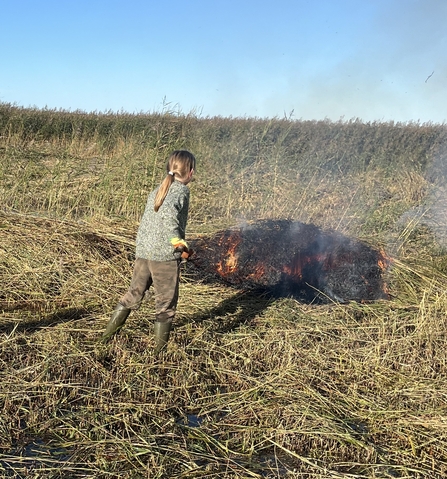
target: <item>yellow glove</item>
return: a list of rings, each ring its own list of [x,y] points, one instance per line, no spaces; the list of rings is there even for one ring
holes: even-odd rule
[[[188,245],[187,245],[186,241],[178,237],[175,237],[170,240],[170,241],[173,246],[175,249],[180,248],[184,248],[188,249]]]
[[[176,250],[181,252],[181,257],[184,259],[188,259],[191,253],[185,240],[182,239],[178,237],[173,237],[170,241],[174,248]]]

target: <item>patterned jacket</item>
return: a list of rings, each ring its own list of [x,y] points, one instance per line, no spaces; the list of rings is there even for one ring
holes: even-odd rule
[[[163,203],[157,212],[154,211],[154,204],[155,198],[158,188],[150,193],[146,206],[138,231],[136,239],[136,257],[156,261],[167,261],[179,259],[181,253],[175,252],[170,240],[177,237],[185,240],[185,235],[188,216],[190,191],[188,187],[179,181],[174,180]]]

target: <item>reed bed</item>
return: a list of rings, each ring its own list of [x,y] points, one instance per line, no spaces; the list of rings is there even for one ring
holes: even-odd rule
[[[447,476],[446,354],[447,266],[444,241],[431,226],[442,221],[444,208],[435,193],[443,180],[446,126],[311,122],[293,122],[289,120],[203,119],[169,112],[147,115],[94,114],[30,110],[0,104],[0,284],[0,473],[3,477],[50,478],[333,478],[443,478]],[[290,297],[276,298],[234,288],[201,275],[189,264],[184,265],[176,326],[165,354],[153,357],[153,301],[151,297],[131,315],[124,329],[106,346],[98,341],[118,299],[127,288],[133,264],[135,233],[148,191],[160,180],[168,151],[180,147],[191,148],[199,158],[197,182],[193,183],[189,236],[211,234],[224,226],[252,219],[286,218],[331,228],[383,248],[392,261],[386,277],[391,300],[368,303],[305,304]]]

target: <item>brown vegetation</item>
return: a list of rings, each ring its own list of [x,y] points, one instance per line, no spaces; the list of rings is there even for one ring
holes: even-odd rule
[[[0,470],[4,477],[241,478],[443,478],[447,475],[446,354],[447,266],[442,224],[445,212],[438,192],[443,191],[447,133],[445,125],[337,123],[250,119],[201,118],[169,112],[136,115],[30,110],[0,103],[0,438]],[[152,353],[153,306],[151,297],[130,319],[120,334],[107,346],[98,342],[113,307],[130,280],[135,232],[149,191],[160,179],[168,152],[177,147],[191,148],[199,160],[197,179],[193,184],[189,237],[208,235],[244,220],[285,218],[332,229],[385,250],[394,260],[387,273],[390,301],[308,304],[289,297],[274,298],[199,279],[187,264],[183,272],[177,324],[165,355],[156,359]]]

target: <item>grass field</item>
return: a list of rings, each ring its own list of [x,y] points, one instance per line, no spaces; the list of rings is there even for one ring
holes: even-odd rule
[[[445,182],[447,129],[445,125],[340,123],[249,119],[198,118],[166,111],[159,114],[135,115],[30,110],[0,103],[0,472],[4,477],[49,478],[441,478],[447,477],[447,325],[447,275]],[[288,297],[274,298],[199,278],[190,265],[184,266],[176,326],[164,356],[153,357],[153,298],[132,314],[121,333],[106,346],[98,342],[116,302],[128,286],[134,258],[134,238],[148,192],[161,180],[165,159],[174,148],[190,148],[198,158],[197,181],[191,184],[192,205],[188,233],[191,238],[254,219],[285,218],[317,225],[366,242],[387,252],[392,261],[385,276],[390,297],[388,301],[310,304]]]

